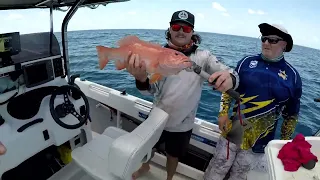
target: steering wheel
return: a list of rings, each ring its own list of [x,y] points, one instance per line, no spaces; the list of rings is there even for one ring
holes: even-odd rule
[[[89,103],[87,98],[83,92],[78,88],[74,86],[70,85],[65,85],[59,87],[51,94],[49,105],[51,114],[55,122],[61,126],[67,129],[76,129],[84,125],[87,121],[89,117]],[[75,109],[74,104],[69,100],[68,93],[71,93],[69,92],[76,93],[84,100],[85,106],[85,110],[84,117],[79,114]],[[71,125],[64,123],[60,118],[64,117],[70,113],[79,120],[79,123]],[[57,95],[61,95],[61,93],[64,97],[64,103],[56,106],[56,109],[54,106],[54,101]]]

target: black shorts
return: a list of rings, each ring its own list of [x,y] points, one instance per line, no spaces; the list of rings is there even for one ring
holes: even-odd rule
[[[172,132],[166,131],[164,130],[159,140],[154,147],[155,148],[159,150],[161,145],[164,143],[166,153],[173,157],[181,158],[182,157],[186,154],[190,140],[192,132],[192,130],[190,130],[186,132]]]

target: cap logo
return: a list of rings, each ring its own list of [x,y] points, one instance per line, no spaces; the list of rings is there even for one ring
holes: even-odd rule
[[[188,19],[188,13],[184,11],[181,11],[178,15],[179,18],[184,20],[187,19]]]

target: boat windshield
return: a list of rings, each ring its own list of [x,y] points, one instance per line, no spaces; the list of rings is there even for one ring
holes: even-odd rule
[[[15,66],[31,61],[48,57],[61,55],[60,46],[58,41],[54,34],[51,38],[50,31],[50,18],[49,10],[36,9],[34,10],[22,10],[0,11],[0,16],[3,21],[2,24],[5,25],[0,27],[0,57],[1,61],[0,66],[1,70],[0,81],[0,94],[15,90],[20,85],[25,83],[20,72],[10,72],[10,69]]]

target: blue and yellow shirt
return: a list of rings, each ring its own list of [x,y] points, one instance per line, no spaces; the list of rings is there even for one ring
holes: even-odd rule
[[[276,62],[269,62],[262,59],[261,54],[254,56],[248,56],[239,61],[236,68],[240,78],[240,83],[237,89],[241,96],[240,110],[243,122],[245,123],[243,141],[241,145],[241,149],[251,149],[255,152],[263,152],[265,147],[269,141],[273,140],[275,135],[276,127],[278,121],[281,115],[284,119],[281,129],[281,139],[290,139],[297,123],[299,110],[300,110],[300,100],[302,93],[302,84],[300,76],[296,69],[291,66],[284,58]],[[221,100],[221,111],[218,117],[228,115],[229,107],[231,102],[231,98],[223,92]],[[239,120],[239,117],[237,113],[238,104],[235,104],[231,120]]]

